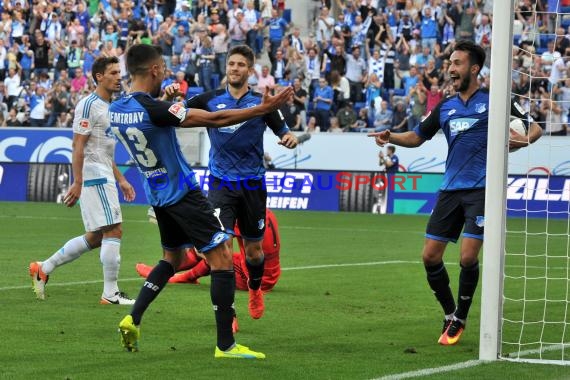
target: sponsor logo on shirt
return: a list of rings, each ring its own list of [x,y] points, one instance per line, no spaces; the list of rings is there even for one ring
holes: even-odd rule
[[[472,128],[478,120],[479,119],[471,118],[460,118],[452,120],[449,121],[450,131],[451,136],[454,136],[458,134],[466,131]]]
[[[450,116],[456,113],[456,109],[453,109],[449,111],[447,115]]]
[[[215,107],[218,109],[223,109],[227,107],[227,105],[225,104],[219,104]]]

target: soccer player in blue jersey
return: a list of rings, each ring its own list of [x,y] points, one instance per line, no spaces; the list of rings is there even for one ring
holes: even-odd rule
[[[438,341],[441,345],[453,345],[458,342],[465,327],[467,317],[478,282],[479,274],[478,255],[483,243],[485,190],[489,97],[488,90],[479,88],[477,77],[485,61],[485,50],[470,41],[463,40],[457,42],[451,57],[449,72],[456,94],[441,101],[429,115],[412,131],[392,135],[388,130],[370,134],[380,146],[390,143],[406,147],[417,147],[433,137],[441,128],[448,142],[448,157],[439,196],[427,226],[422,256],[429,285],[443,309],[445,316],[442,333]],[[450,288],[448,274],[443,261],[443,255],[448,242],[456,242],[463,228],[463,237],[460,249],[460,270],[457,306]],[[512,133],[509,143],[510,149],[523,147],[539,139],[542,134],[541,128],[529,118],[518,104],[513,102],[511,108],[511,114],[522,119],[530,129],[527,137]]]
[[[235,342],[232,332],[233,309],[235,290],[235,275],[233,270],[232,253],[224,243],[228,238],[217,215],[202,193],[191,168],[184,159],[177,141],[174,128],[199,126],[218,127],[240,123],[252,117],[261,116],[277,109],[292,93],[292,87],[273,97],[266,93],[261,104],[246,110],[225,110],[212,113],[196,109],[186,109],[182,103],[171,103],[154,99],[159,95],[166,68],[161,49],[155,46],[141,44],[133,46],[127,51],[126,64],[132,79],[130,92],[110,106],[109,114],[112,131],[127,149],[136,163],[142,176],[145,192],[155,212],[163,250],[163,257],[149,275],[141,289],[130,314],[123,318],[119,324],[122,344],[129,351],[137,351],[140,334],[139,326],[144,312],[174,274],[184,254],[184,247],[194,246],[205,255],[211,269],[211,295],[217,327],[217,342],[214,354],[215,358],[265,358],[264,354],[252,350]]]
[[[249,275],[249,302],[248,307],[251,318],[260,319],[264,311],[264,303],[263,294],[260,288],[264,269],[264,254],[262,248],[265,225],[267,191],[264,180],[265,170],[263,159],[264,155],[263,136],[267,125],[280,139],[279,144],[291,149],[297,146],[297,137],[292,134],[279,110],[259,117],[252,117],[245,122],[228,127],[208,130],[211,146],[209,154],[209,167],[210,173],[208,198],[218,212],[226,232],[234,234],[233,229],[237,221],[244,243],[246,255],[246,264]],[[191,98],[186,103],[186,107],[214,111],[220,109],[249,109],[261,102],[261,95],[248,87],[248,78],[253,69],[255,53],[246,45],[238,45],[231,48],[227,56],[226,72],[228,78],[226,88],[208,92]],[[227,241],[228,249],[232,248],[231,241]]]

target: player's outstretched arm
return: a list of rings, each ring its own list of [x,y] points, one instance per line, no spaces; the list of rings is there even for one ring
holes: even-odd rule
[[[285,104],[287,100],[294,92],[291,86],[276,95],[270,96],[267,88],[261,104],[251,108],[235,110],[227,110],[212,112],[192,108],[188,109],[185,120],[180,125],[180,127],[206,127],[217,128],[231,125],[245,121],[252,118],[264,115],[279,108],[283,104]]]
[[[388,143],[406,147],[416,147],[421,145],[425,140],[413,131],[392,134],[389,130],[383,130],[385,131],[370,133],[367,135],[370,137],[375,137],[375,141],[377,145],[381,146],[381,147]]]

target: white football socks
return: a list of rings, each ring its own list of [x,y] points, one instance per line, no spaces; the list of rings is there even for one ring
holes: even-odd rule
[[[82,254],[91,250],[91,248],[85,239],[84,235],[73,238],[65,243],[63,247],[56,252],[49,258],[41,264],[42,271],[48,275],[57,267],[75,260],[82,255]]]
[[[121,239],[113,238],[103,238],[100,251],[100,258],[103,268],[103,273],[104,285],[103,296],[108,297],[113,297],[119,290],[117,281],[120,264],[120,251]]]

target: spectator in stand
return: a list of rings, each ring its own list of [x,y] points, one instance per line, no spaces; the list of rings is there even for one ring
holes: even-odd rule
[[[312,101],[315,89],[318,87],[320,75],[320,60],[316,48],[308,48],[308,54],[305,59],[306,65],[306,70],[307,74],[306,79],[305,88],[308,88],[309,92],[310,100]]]
[[[368,114],[368,107],[364,107],[359,110],[358,118],[350,127],[350,131],[353,132],[365,132],[369,130],[370,128],[370,124]]]
[[[381,97],[381,83],[376,74],[373,73],[368,76],[368,80],[366,86],[366,90],[365,101],[367,107],[373,106],[375,99]]]
[[[300,29],[299,27],[295,27],[293,28],[293,32],[289,37],[289,41],[291,46],[297,50],[300,54],[305,54],[305,49],[304,44],[300,35]]]
[[[168,28],[162,28],[163,23],[159,29],[158,37],[159,41],[164,39],[167,44],[166,40],[167,41],[171,41],[171,46],[172,54],[177,55],[181,55],[183,48],[187,42],[190,42],[190,37],[188,33],[186,28],[182,25],[176,26],[176,34],[172,35],[172,34]],[[164,47],[163,49],[163,56],[164,54]]]
[[[340,127],[346,132],[348,132],[353,124],[357,121],[357,116],[354,110],[352,101],[347,101],[343,107],[339,109],[336,115],[336,119],[337,117]]]
[[[319,87],[315,91],[313,98],[315,113],[317,119],[317,123],[320,127],[320,131],[324,132],[328,131],[330,124],[330,112],[332,107],[333,99],[333,90],[329,85],[325,78],[319,78]]]
[[[88,80],[86,76],[84,74],[82,69],[81,68],[77,68],[75,73],[75,77],[71,80],[71,88],[73,92],[80,93],[88,89]]]
[[[304,58],[302,54],[295,49],[288,49],[287,64],[285,70],[290,72],[291,78],[295,79],[300,77],[305,78],[306,76],[306,67]]]
[[[18,114],[16,108],[10,108],[9,112],[9,116],[8,118],[5,122],[5,126],[10,127],[20,127],[25,126],[17,116]]]
[[[413,22],[411,21],[409,13],[405,11],[401,13],[401,17],[398,25],[396,34],[396,38],[403,39],[408,41],[412,39],[412,32],[414,28]]]
[[[295,131],[301,131],[302,129],[300,110],[299,106],[295,104],[293,95],[287,102],[287,103],[281,106],[280,110],[286,123],[290,130]]]
[[[45,113],[46,115],[45,102],[46,98],[45,93],[45,89],[40,86],[36,86],[36,92],[30,94],[30,126],[35,127],[45,127]]]
[[[410,74],[410,55],[409,46],[404,38],[400,38],[396,44],[395,48],[396,52],[394,66],[394,85],[396,89],[402,88],[402,78],[407,78]]]
[[[308,121],[307,123],[307,127],[305,131],[308,133],[316,133],[320,132],[320,128],[317,123],[317,120],[315,116],[311,116]]]
[[[392,124],[392,120],[393,112],[388,107],[388,102],[384,100],[380,102],[380,109],[375,113],[374,128],[374,132],[379,132],[391,128]]]
[[[242,10],[238,8],[234,13],[234,17],[230,19],[228,32],[229,30],[230,39],[231,39],[229,47],[246,44],[247,38],[247,34],[251,28],[251,26],[245,18]]]
[[[70,106],[70,96],[67,89],[67,85],[65,81],[61,81],[55,85],[55,88],[48,91],[47,96],[46,107],[49,112],[49,117],[46,126],[49,127],[54,127],[59,114],[68,112]]]
[[[246,4],[246,8],[243,12],[244,18],[250,26],[250,28],[246,35],[247,45],[255,52],[256,56],[260,54],[257,44],[258,31],[264,26],[261,23],[261,17],[260,13],[254,7],[254,0],[248,0]]]
[[[336,70],[332,70],[331,75],[330,84],[333,89],[333,103],[332,110],[334,114],[338,109],[343,107],[350,99],[350,85],[348,80]]]
[[[307,116],[306,111],[306,106],[308,101],[307,96],[307,92],[302,86],[302,82],[301,78],[297,77],[293,80],[293,86],[294,92],[293,97],[294,103],[300,111],[302,129],[306,129],[306,120]]]
[[[61,113],[58,118],[55,127],[58,128],[71,128],[73,119],[69,113]]]
[[[317,21],[316,40],[318,46],[321,51],[327,47],[329,41],[331,41],[333,33],[335,21],[334,18],[329,16],[329,7],[323,6],[319,17]]]
[[[285,73],[288,62],[283,56],[283,53],[281,49],[276,50],[276,56],[273,62],[272,61],[271,74],[273,76],[275,81],[278,82],[283,79],[285,78]]]
[[[285,34],[290,25],[284,20],[284,19],[280,17],[277,10],[273,8],[272,13],[272,17],[266,21],[265,26],[269,28],[269,37],[270,49],[268,52],[270,61],[273,65],[276,55],[277,51],[281,45],[281,41],[285,38]]]
[[[52,14],[46,15],[41,24],[40,29],[43,34],[48,41],[52,43],[61,39],[62,31],[62,25],[60,22],[58,14],[54,11]]]
[[[274,77],[270,74],[270,70],[268,65],[264,65],[261,71],[261,75],[257,74],[257,71],[256,73],[258,81],[257,86],[257,91],[264,93],[266,87],[268,87],[272,90],[274,88],[276,83]]]
[[[21,81],[18,69],[14,68],[8,68],[8,76],[4,80],[4,85],[6,90],[6,94],[8,98],[7,101],[7,105],[9,109],[15,106],[15,103],[20,93],[20,87]]]
[[[224,25],[220,24],[216,26],[216,34],[213,38],[213,50],[215,55],[216,65],[216,70],[219,75],[223,78],[226,74],[226,59],[227,53],[229,49],[230,38]]]
[[[183,95],[181,100],[185,100],[188,90],[189,86],[185,79],[185,74],[183,71],[180,71],[176,72],[176,78],[174,83],[177,83],[179,86],[178,92]]]
[[[83,65],[83,73],[86,75],[90,75],[94,61],[101,53],[99,49],[96,41],[90,40],[88,43],[88,47],[84,48],[83,59],[84,60]],[[37,55],[36,58],[37,60]]]
[[[339,122],[337,118],[333,116],[333,117],[330,118],[330,126],[327,132],[332,133],[342,133],[344,132],[342,128],[340,126]]]
[[[431,52],[434,46],[437,41],[438,33],[438,23],[435,18],[432,14],[432,8],[428,6],[424,8],[424,16],[421,23],[420,33],[421,33],[422,44],[424,47],[428,46]]]
[[[399,75],[402,80],[406,96],[410,94],[410,90],[411,88],[416,86],[420,80],[417,69],[415,66],[411,66],[409,76],[405,77],[401,77],[401,73],[398,69],[397,74],[398,75]]]
[[[418,87],[422,85],[420,83],[410,88],[409,94],[407,98],[407,102],[412,105],[411,112],[411,116],[408,120],[408,129],[413,130],[417,124],[421,121],[423,117],[426,113],[426,96],[424,92]]]
[[[391,132],[400,133],[408,131],[408,119],[409,119],[405,103],[401,101],[397,101],[393,111],[392,124],[390,130]]]
[[[430,89],[429,90],[425,87],[423,83],[419,82],[421,83],[421,89],[426,95],[426,115],[430,113],[440,102],[443,98],[443,92],[438,85],[434,83],[430,85]]]
[[[213,68],[214,64],[215,56],[212,46],[212,40],[208,35],[204,34],[201,38],[201,43],[200,47],[197,51],[199,76],[200,85],[204,87],[205,91],[210,91],[212,88],[211,79],[213,72]]]
[[[355,46],[352,50],[351,54],[345,54],[346,66],[346,78],[349,82],[350,90],[350,100],[353,102],[361,102],[363,98],[363,88],[367,78],[367,67],[366,62],[360,55],[361,51],[360,46]]]

